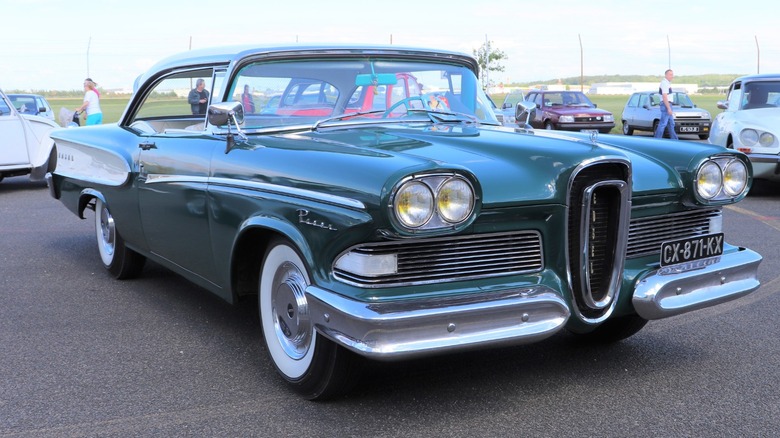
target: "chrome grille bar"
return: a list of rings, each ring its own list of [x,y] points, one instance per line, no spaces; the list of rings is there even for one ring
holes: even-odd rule
[[[543,270],[543,257],[541,235],[536,231],[518,231],[520,232],[500,233],[397,241],[366,244],[351,248],[348,252],[371,256],[392,255],[397,256],[397,269],[395,273],[376,275],[360,275],[334,267],[334,275],[342,281],[364,287],[383,287],[430,283],[440,281],[452,281],[535,272]]]
[[[723,210],[717,209],[707,209],[705,210],[696,210],[659,216],[632,219],[630,223],[627,258],[659,254],[662,242],[710,234],[717,231],[711,229],[713,219],[721,220]]]

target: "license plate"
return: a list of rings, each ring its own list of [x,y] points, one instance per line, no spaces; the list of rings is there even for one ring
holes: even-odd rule
[[[661,266],[667,266],[723,255],[724,233],[713,234],[666,242],[662,243],[660,260]]]
[[[695,126],[681,126],[680,128],[680,132],[699,132],[699,127]]]

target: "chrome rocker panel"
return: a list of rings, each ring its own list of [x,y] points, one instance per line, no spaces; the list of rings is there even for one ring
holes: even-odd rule
[[[476,347],[528,343],[545,339],[564,327],[570,312],[564,300],[550,288],[539,285],[533,287],[512,289],[494,293],[482,293],[450,298],[380,303],[359,302],[314,286],[307,287],[306,294],[311,318],[319,333],[354,352],[373,359],[396,360]]]
[[[717,262],[698,269],[679,272],[672,266],[654,271],[637,284],[632,300],[635,310],[640,317],[650,320],[668,317],[708,307],[738,298],[756,290],[760,284],[757,278],[757,269],[762,259],[758,253],[746,248],[736,252],[725,254],[713,260]]]

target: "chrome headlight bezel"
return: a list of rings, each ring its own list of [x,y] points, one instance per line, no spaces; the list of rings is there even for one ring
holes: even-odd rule
[[[735,156],[730,155],[726,156],[715,156],[703,162],[695,172],[694,183],[694,191],[698,201],[705,204],[714,203],[723,203],[734,202],[744,196],[748,190],[751,173],[746,162]]]
[[[417,233],[432,232],[457,229],[470,221],[474,215],[478,199],[476,191],[470,180],[463,176],[455,173],[443,173],[439,174],[425,174],[409,176],[397,184],[392,193],[388,207],[390,216],[395,226],[400,230],[407,233]],[[411,219],[409,215],[410,208],[420,210]],[[423,189],[429,193],[429,197],[422,196]],[[429,214],[422,214],[427,210]]]

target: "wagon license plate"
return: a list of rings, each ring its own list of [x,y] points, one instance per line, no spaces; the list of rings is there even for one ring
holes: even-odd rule
[[[690,238],[671,241],[662,243],[661,252],[661,266],[668,266],[706,258],[719,256],[723,254],[724,236],[723,232]]]
[[[680,128],[680,132],[693,132],[691,133],[699,132],[699,127],[697,126],[681,126]]]

